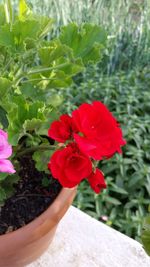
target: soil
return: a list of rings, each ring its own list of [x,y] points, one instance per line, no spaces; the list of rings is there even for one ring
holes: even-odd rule
[[[51,176],[46,174],[43,172],[38,172],[35,168],[35,164],[31,157],[27,156],[20,160],[21,165],[21,169],[19,175],[21,178],[18,183],[13,187],[15,187],[15,191],[14,195],[9,198],[5,203],[5,205],[0,208],[0,235],[13,231],[25,225],[33,220],[37,217],[44,211],[45,211],[54,200],[59,193],[62,188],[58,181]],[[50,185],[44,187],[42,181],[45,176],[50,180]]]

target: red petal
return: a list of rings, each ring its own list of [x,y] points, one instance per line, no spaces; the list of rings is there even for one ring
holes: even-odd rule
[[[91,174],[88,178],[88,180],[92,189],[97,193],[100,193],[101,190],[105,188],[106,188],[106,184],[105,182],[103,173],[97,168],[96,167],[96,172]]]

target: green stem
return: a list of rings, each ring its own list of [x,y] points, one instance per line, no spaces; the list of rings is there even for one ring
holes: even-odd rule
[[[69,66],[70,63],[65,63],[61,64],[55,67],[42,68],[40,69],[31,70],[25,73],[22,74],[24,75],[18,75],[16,78],[15,82],[15,86],[17,86],[20,82],[24,83],[27,81],[22,81],[22,79],[27,77],[28,75],[41,73],[43,72],[55,70],[60,69],[63,67]],[[42,81],[44,79],[40,78],[42,79],[38,79]],[[30,81],[29,79],[27,82]]]
[[[33,79],[22,81],[21,82],[22,84],[32,82],[39,81],[43,81],[56,80],[56,77],[55,79],[53,78],[35,78],[37,79]]]
[[[18,153],[17,153],[16,157],[19,158],[27,154],[34,153],[32,152],[38,151],[53,150],[57,147],[53,145],[54,146],[46,145],[39,145],[41,146],[36,146],[29,148],[27,148],[22,151]]]
[[[71,64],[69,63],[64,63],[62,64],[61,64],[55,67],[51,67],[38,69],[32,70],[27,73],[28,75],[33,74],[35,74],[43,72],[55,70],[60,69],[63,67],[69,66]]]

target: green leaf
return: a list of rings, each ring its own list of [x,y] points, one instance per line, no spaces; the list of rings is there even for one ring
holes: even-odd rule
[[[144,221],[143,227],[144,229],[142,233],[142,237],[141,237],[142,239],[142,243],[143,241],[144,248],[150,257],[150,215],[146,217]]]
[[[6,21],[5,16],[4,5],[1,4],[0,7],[0,26],[2,26]]]
[[[7,114],[5,110],[0,106],[0,123],[4,126],[2,127],[7,128],[8,126]]]
[[[112,204],[115,205],[120,205],[121,203],[118,199],[108,196],[107,195],[106,200],[107,202]]]
[[[48,43],[50,44],[39,49],[39,56],[42,66],[53,68],[44,72],[42,71],[39,75],[40,76],[33,75],[28,77],[37,78],[37,77],[41,78],[41,80],[40,84],[38,84],[39,87],[44,89],[49,88],[53,88],[68,87],[72,82],[72,77],[83,70],[84,67],[82,62],[81,59],[76,59],[74,58],[72,53],[72,49],[71,49],[65,45],[63,45],[58,41],[53,41]],[[43,77],[43,82],[42,80]],[[39,72],[40,73],[40,69]]]
[[[51,182],[49,181],[51,180],[46,177],[45,176],[42,180],[42,186],[47,187],[49,187]]]
[[[117,192],[117,193],[125,195],[128,195],[128,192],[124,189],[120,187],[116,186],[118,185],[112,184],[111,192],[112,191]]]
[[[41,171],[49,172],[48,169],[48,167],[47,166],[50,160],[50,158],[54,151],[52,150],[48,150],[50,151],[36,151],[33,155],[33,157],[32,157],[35,162],[35,165],[38,170]]]
[[[47,17],[41,16],[39,17],[38,18],[38,19],[40,23],[40,30],[38,35],[40,39],[41,38],[42,38],[46,36],[51,29],[52,27],[52,23],[53,25],[54,20]]]
[[[35,118],[42,119],[44,120],[45,118],[43,114],[44,109],[45,111],[45,106],[43,102],[40,102],[38,101],[33,103],[29,105],[28,106],[28,118],[32,119]]]
[[[8,174],[7,179],[6,179],[1,183],[3,184],[12,185],[16,184],[19,180],[20,178],[16,172],[15,174],[9,175]]]
[[[59,113],[55,108],[51,107],[51,110],[49,107],[48,112],[46,115],[46,119],[47,118],[43,123],[40,128],[38,132],[37,130],[37,134],[42,135],[47,135],[47,132],[49,128],[51,123],[55,120],[59,120],[58,119],[60,115]]]
[[[8,23],[12,24],[13,22],[13,10],[11,2],[11,0],[5,0],[4,3],[5,14],[7,23]]]
[[[8,24],[3,25],[0,29],[0,45],[8,47],[14,47],[14,36],[12,31],[10,31],[10,25]]]
[[[5,180],[8,175],[8,173],[0,173],[0,182],[4,180],[4,178]]]
[[[20,90],[21,92],[24,96],[24,97],[29,98],[34,100],[36,96],[39,92],[37,89],[38,88],[33,87],[35,86],[33,85],[29,82],[27,82],[25,83],[20,86]],[[41,93],[41,90],[40,91]]]
[[[129,182],[128,183],[128,187],[131,188],[131,189],[136,187],[140,182],[142,178],[140,174],[140,173],[135,172],[135,174],[134,172],[130,178]]]
[[[24,50],[25,50],[25,44],[26,40],[31,39],[37,39],[37,36],[40,29],[40,25],[38,21],[33,19],[32,20],[20,21],[16,21],[12,26],[11,28],[9,24],[7,24],[5,25],[0,28],[0,45],[7,47],[13,52],[20,52]]]
[[[0,99],[3,99],[8,92],[11,87],[12,84],[10,80],[3,77],[0,77]]]
[[[13,194],[15,190],[14,188],[14,184],[15,184],[19,181],[20,177],[16,174],[18,173],[16,173],[12,175],[8,175],[7,173],[7,177],[2,181],[1,182],[0,189],[1,187],[4,193],[5,198],[9,198]]]
[[[51,96],[48,102],[50,106],[51,104],[54,108],[59,107],[60,107],[63,102],[63,100],[64,100],[62,95],[55,94],[51,94]]]
[[[72,50],[68,47],[65,45],[61,44],[61,42],[57,40],[49,42],[43,42],[43,46],[39,49],[39,55],[41,62],[43,66],[57,66],[58,63],[57,62],[60,58],[64,58],[64,61],[71,59],[73,59]]]
[[[60,40],[62,44],[66,44],[68,47],[72,48],[73,52],[75,58],[82,58],[82,59],[85,65],[86,64],[91,61],[91,62],[95,62],[100,61],[101,54],[103,49],[106,42],[106,34],[104,30],[100,27],[96,25],[87,24],[83,24],[80,28],[74,23],[72,23],[62,28],[62,32],[60,36]]]
[[[61,70],[57,71],[58,70],[54,71],[55,72],[51,73],[51,77],[48,83],[46,84],[45,89],[56,88],[64,88],[69,87],[72,83],[72,78],[64,73],[64,71],[59,71]],[[40,87],[40,82],[39,85]]]
[[[3,204],[6,198],[6,194],[5,191],[1,186],[0,184],[0,204]]]
[[[9,141],[12,145],[16,146],[19,140],[22,136],[26,135],[27,132],[34,132],[39,134],[41,133],[42,134],[46,132],[47,133],[48,126],[47,125],[51,112],[54,109],[49,105],[46,106],[44,102],[35,101],[34,103],[26,101],[23,97],[24,96],[16,96],[11,98],[11,100],[13,104],[7,116],[7,117],[9,124],[8,131]],[[46,129],[44,128],[47,127]]]
[[[24,47],[25,40],[29,39],[29,38],[33,39],[37,39],[37,35],[39,31],[39,27],[40,25],[38,21],[33,19],[33,20],[20,21],[16,21],[16,22],[13,26],[13,32],[14,44],[15,46],[21,48],[19,49],[23,49]]]
[[[25,0],[19,0],[19,19],[24,21],[24,20],[28,18],[32,13],[31,9],[30,9]]]
[[[38,132],[39,130],[42,126],[43,125],[43,121],[39,119],[34,118],[30,120],[25,120],[24,124],[23,125],[24,132],[33,131]]]
[[[13,127],[8,127],[8,139],[11,145],[15,146],[17,145],[19,140],[25,133],[21,132],[19,127],[17,128],[18,127],[14,128],[16,127],[11,128]]]

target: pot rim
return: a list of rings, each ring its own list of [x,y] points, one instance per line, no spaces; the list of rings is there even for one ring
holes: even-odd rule
[[[67,207],[69,207],[75,195],[77,190],[77,185],[76,187],[70,188],[65,188],[63,187],[60,192],[50,206],[40,215],[27,224],[23,226],[18,229],[11,232],[0,235],[0,242],[4,242],[2,241],[10,238],[12,238],[11,239],[16,237],[17,236],[26,232],[26,233],[30,231],[31,233],[31,231],[35,232],[35,229],[40,226],[39,225],[43,226],[47,225],[48,227],[49,219],[54,222],[54,228],[57,222],[58,223],[66,212],[66,204],[67,202]]]

